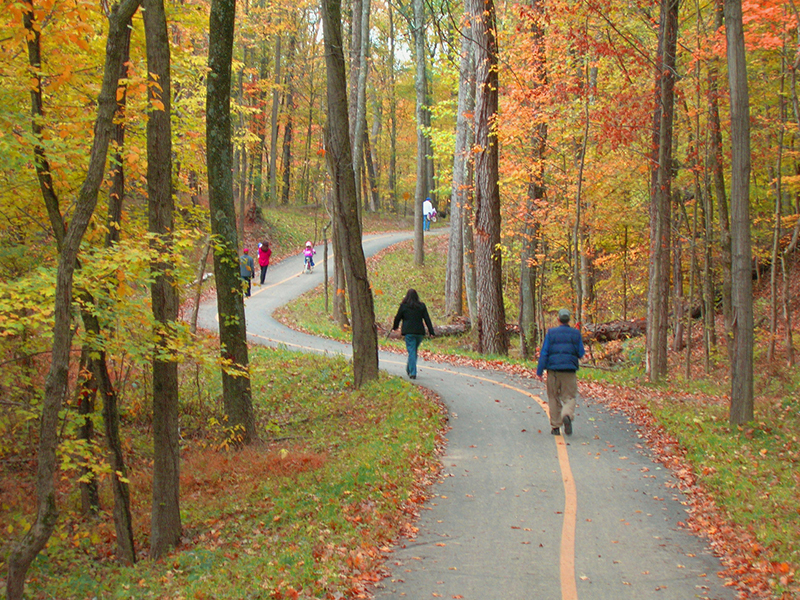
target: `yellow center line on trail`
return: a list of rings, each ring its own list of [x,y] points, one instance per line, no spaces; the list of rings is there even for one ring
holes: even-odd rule
[[[300,276],[303,273],[301,272],[290,276],[280,281],[272,283],[268,285],[258,285],[259,289],[251,293],[251,296],[254,296],[261,292],[283,284],[290,280]]]
[[[561,539],[560,558],[560,568],[561,594],[562,600],[578,600],[575,576],[575,539],[577,508],[577,493],[575,483],[572,474],[565,439],[561,436],[554,436],[565,495],[565,501]],[[549,408],[547,403],[540,397],[528,391],[512,385],[475,375],[458,372],[458,375],[472,378],[501,386],[532,398],[543,408],[549,417]],[[427,364],[424,368],[442,372],[457,373],[449,369],[433,367]]]
[[[562,596],[562,600],[578,600],[574,568],[576,519],[577,511],[577,492],[570,466],[566,443],[562,436],[554,436],[565,495],[564,518],[562,528],[560,554],[560,576]],[[521,388],[487,378],[440,367],[432,367],[429,362],[424,368],[432,370],[471,378],[500,386],[529,397],[536,401],[545,411],[549,415],[548,404],[541,397]],[[255,334],[249,334],[254,337],[298,348],[315,351],[317,350],[311,347],[283,342]],[[387,363],[404,365],[405,361],[389,360],[383,360]]]

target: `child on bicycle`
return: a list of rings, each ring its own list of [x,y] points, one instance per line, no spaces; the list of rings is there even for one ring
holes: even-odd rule
[[[311,241],[307,241],[303,253],[305,258],[305,262],[308,264],[309,269],[314,268],[315,264],[313,260],[313,256],[316,252]]]

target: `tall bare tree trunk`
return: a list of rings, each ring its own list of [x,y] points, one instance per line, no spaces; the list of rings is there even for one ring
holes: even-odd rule
[[[283,173],[281,191],[281,204],[285,205],[289,205],[292,166],[293,118],[295,108],[294,101],[294,71],[293,66],[296,43],[296,38],[293,33],[289,39],[289,47],[287,53],[287,61],[288,65],[285,78],[285,102],[284,106],[286,118],[286,122],[284,126],[284,133],[282,159],[282,167]]]
[[[399,212],[398,199],[397,195],[396,166],[397,152],[396,148],[397,132],[397,105],[395,83],[395,33],[393,15],[392,3],[388,3],[389,27],[389,62],[388,66],[389,74],[389,110],[390,132],[390,148],[388,182],[389,191],[391,206],[395,213]]]
[[[360,192],[361,186],[357,184],[361,179],[360,175],[362,171],[361,167],[364,159],[364,148],[366,128],[366,85],[368,70],[368,64],[367,60],[369,44],[369,23],[371,0],[358,0],[354,5],[354,10],[360,9],[360,18],[353,25],[353,42],[354,46],[352,54],[357,61],[353,63],[351,68],[355,71],[356,82],[355,97],[351,99],[351,105],[355,104],[355,112],[351,126],[352,134],[353,170],[356,177],[356,200],[358,207],[362,205]],[[356,29],[360,30],[356,36]],[[367,199],[363,198],[365,204]]]
[[[468,0],[468,11],[471,16],[475,43],[476,79],[475,123],[475,146],[481,150],[475,152],[475,260],[476,264],[478,349],[479,353],[506,355],[508,351],[508,339],[505,329],[505,313],[502,289],[502,262],[500,229],[501,225],[499,186],[499,144],[496,135],[496,123],[498,111],[498,52],[496,34],[496,18],[493,0]]]
[[[544,164],[548,131],[543,108],[536,102],[542,102],[542,96],[547,84],[547,69],[545,47],[545,8],[543,0],[531,0],[528,27],[532,49],[530,55],[532,73],[533,99],[531,108],[534,118],[531,129],[531,164],[526,199],[526,212],[521,231],[520,298],[519,324],[520,328],[520,350],[523,358],[533,358],[539,338],[538,334],[536,305],[537,301],[538,265],[539,224],[536,214],[546,194],[544,175]]]
[[[732,152],[731,175],[731,240],[732,262],[732,296],[734,357],[731,366],[731,392],[730,425],[741,425],[753,420],[754,413],[753,362],[754,327],[752,285],[752,261],[749,208],[750,146],[749,101],[741,0],[725,0],[725,24],[728,47],[727,53],[731,107],[731,140]]]
[[[206,121],[207,159],[211,232],[215,239],[214,263],[220,335],[220,350],[224,365],[222,369],[223,405],[231,427],[236,428],[241,437],[232,441],[247,444],[256,437],[249,372],[249,363],[242,284],[238,266],[238,243],[233,194],[230,98],[235,10],[235,0],[212,0],[210,15],[209,40],[209,71],[206,104]]]
[[[467,164],[466,195],[463,199],[464,203],[462,207],[462,234],[464,249],[464,292],[467,304],[469,318],[472,328],[476,327],[478,320],[475,252],[474,231],[473,223],[474,219],[473,203],[474,175],[473,163],[470,159]]]
[[[174,227],[174,201],[172,191],[171,97],[169,40],[163,0],[143,0],[148,72],[151,79],[148,86],[150,106],[147,124],[147,173],[149,229],[155,236],[152,246],[159,256],[151,265],[153,280],[151,287],[152,310],[156,325],[156,340],[153,362],[153,481],[150,546],[150,555],[154,558],[160,557],[179,541],[181,533],[179,466],[180,462],[179,431],[178,362],[171,357],[171,341],[175,334],[175,323],[178,313],[178,297],[172,274],[174,269],[169,258],[172,252],[172,234]]]
[[[461,39],[461,52],[455,148],[454,154],[452,193],[450,205],[450,235],[448,245],[445,285],[445,309],[448,316],[460,316],[463,312],[464,279],[463,275],[464,251],[462,218],[464,214],[468,196],[468,183],[467,178],[473,135],[473,122],[470,117],[474,108],[475,87],[473,53],[469,20],[465,19]]]
[[[352,316],[352,333],[354,384],[356,388],[378,377],[378,349],[373,298],[368,278],[355,193],[356,184],[348,128],[345,66],[342,44],[340,0],[323,0],[322,7],[327,77],[327,103],[328,109],[327,140],[327,155],[332,174],[334,219],[338,222],[340,233],[337,253],[342,254]]]
[[[716,197],[719,215],[720,239],[720,250],[723,276],[722,287],[722,302],[725,330],[725,342],[729,359],[733,361],[733,332],[731,298],[731,237],[729,211],[724,172],[721,122],[719,108],[718,59],[712,56],[708,76],[709,120],[711,148],[709,159],[714,181],[714,193]],[[720,30],[724,26],[723,9],[723,0],[715,0],[716,29]]]
[[[413,28],[415,55],[416,130],[417,136],[416,179],[414,207],[414,264],[420,266],[424,264],[424,238],[422,205],[429,190],[426,154],[427,148],[427,137],[424,130],[426,121],[425,114],[428,109],[426,103],[427,83],[425,50],[425,8],[423,0],[413,0],[414,17]]]
[[[650,216],[651,232],[647,319],[647,374],[651,381],[658,381],[667,374],[668,302],[669,297],[671,204],[672,158],[672,138],[674,111],[674,94],[676,51],[678,28],[678,0],[662,0],[658,61],[656,76],[657,104],[654,126],[654,162],[657,166],[653,174],[651,186],[651,207]]]
[[[590,124],[590,90],[586,89],[584,103],[584,125],[581,143],[577,158],[577,169],[578,173],[576,186],[575,207],[575,219],[573,231],[574,248],[573,283],[575,294],[575,322],[580,323],[583,319],[584,297],[584,288],[583,265],[585,260],[583,253],[585,235],[583,221],[583,182]],[[588,89],[589,85],[589,77],[587,72],[586,83]]]
[[[279,125],[278,118],[280,99],[281,67],[282,56],[281,43],[281,37],[279,33],[276,38],[275,47],[275,61],[274,84],[272,96],[271,125],[269,164],[269,203],[277,203],[277,156],[278,134]]]

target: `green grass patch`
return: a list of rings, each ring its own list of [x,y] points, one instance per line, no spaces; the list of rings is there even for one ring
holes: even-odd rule
[[[376,321],[386,332],[390,329],[399,304],[410,287],[416,289],[428,309],[435,328],[447,322],[444,297],[444,280],[447,261],[448,239],[446,235],[425,236],[424,264],[421,268],[414,265],[413,240],[404,241],[383,252],[367,261],[368,272],[373,289]],[[342,341],[351,341],[351,331],[342,328],[330,318],[330,302],[326,312],[324,289],[321,285],[277,310],[274,316],[287,325],[315,334]],[[494,357],[481,356],[472,350],[476,343],[470,333],[425,339],[422,349],[439,354],[464,356],[485,359]],[[382,345],[406,350],[402,340],[380,339]],[[517,354],[518,341],[515,337],[511,342],[510,356],[505,359],[514,362]],[[512,306],[506,309],[511,312]]]
[[[253,348],[251,356],[254,401],[263,443],[238,451],[220,450],[218,431],[194,431],[182,448],[181,505],[184,538],[179,548],[160,561],[142,560],[133,567],[118,566],[113,559],[113,527],[108,510],[97,521],[83,520],[69,507],[50,543],[32,565],[27,592],[29,598],[215,598],[315,598],[354,594],[373,575],[382,560],[379,548],[400,534],[409,518],[406,505],[420,501],[419,479],[437,470],[436,441],[443,422],[438,405],[424,397],[420,390],[397,378],[384,376],[356,391],[352,387],[351,369],[344,358],[312,356],[277,349]],[[146,456],[140,464],[132,465],[137,547],[147,553],[149,462]],[[3,530],[18,536],[24,506],[5,506],[0,521]]]
[[[687,456],[703,485],[709,490],[730,519],[753,533],[758,541],[768,549],[772,561],[800,565],[800,496],[797,492],[800,481],[800,446],[797,441],[800,428],[800,413],[795,403],[758,403],[759,422],[749,427],[731,429],[728,423],[728,408],[725,404],[672,400],[651,403],[651,410],[687,451]]]

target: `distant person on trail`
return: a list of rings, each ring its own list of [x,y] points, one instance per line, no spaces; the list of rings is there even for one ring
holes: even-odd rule
[[[537,376],[541,382],[543,373],[547,370],[546,384],[551,428],[551,434],[560,436],[560,428],[563,424],[565,434],[571,436],[578,392],[576,371],[579,367],[579,361],[585,353],[582,337],[579,330],[568,325],[572,316],[566,308],[558,311],[559,325],[548,330],[541,348],[537,369]]]
[[[246,284],[245,296],[250,298],[251,292],[251,281],[254,274],[254,263],[253,259],[249,254],[248,248],[244,248],[243,253],[240,257],[240,275]]]
[[[258,245],[258,261],[260,268],[260,286],[264,284],[267,271],[270,262],[271,252],[269,242],[266,240]]]
[[[311,241],[307,241],[303,250],[304,260],[307,265],[307,270],[311,270],[315,265],[313,257],[316,252]]]
[[[400,304],[392,326],[392,331],[396,330],[402,321],[401,333],[404,337],[408,355],[406,370],[410,379],[416,379],[417,373],[417,350],[425,335],[425,326],[431,338],[436,335],[426,306],[420,299],[416,290],[410,288]]]
[[[434,209],[430,198],[428,196],[423,203],[423,231],[430,231],[430,225]]]

